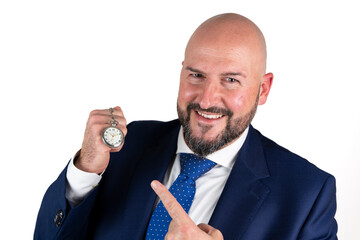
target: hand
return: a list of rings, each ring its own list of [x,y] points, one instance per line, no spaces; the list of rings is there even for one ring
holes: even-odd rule
[[[168,191],[166,187],[158,181],[154,180],[151,184],[153,189],[163,203],[170,216],[173,219],[170,223],[167,235],[165,236],[165,240],[181,239],[182,240],[190,239],[205,240],[223,240],[223,237],[220,231],[206,224],[202,224],[196,225],[187,214],[180,205],[172,194]]]
[[[78,158],[75,162],[75,166],[81,170],[88,172],[96,173],[100,173],[104,171],[107,167],[109,162],[110,156],[110,152],[116,152],[121,151],[122,145],[115,149],[110,148],[103,143],[101,134],[102,134],[103,129],[110,126],[111,116],[109,108],[104,110],[95,110],[90,113],[86,127],[84,138],[81,149],[80,154]],[[114,119],[120,123],[116,126],[124,133],[124,138],[127,132],[126,124],[126,120],[120,107],[115,107],[113,113]]]

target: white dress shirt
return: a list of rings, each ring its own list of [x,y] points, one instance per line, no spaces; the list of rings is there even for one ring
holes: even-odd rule
[[[228,146],[217,151],[205,157],[216,163],[216,166],[196,180],[196,190],[194,200],[188,213],[190,217],[196,224],[203,223],[208,223],[211,217],[220,196],[234,164],[238,153],[244,142],[248,133],[248,127],[241,136],[234,142]],[[79,204],[86,195],[100,182],[101,178],[98,174],[83,172],[75,167],[72,158],[67,170],[67,176],[66,197],[73,206]],[[181,128],[178,136],[177,149],[177,154],[174,163],[168,169],[164,179],[163,184],[169,189],[181,171],[179,153],[193,153],[186,144],[183,137],[183,129]]]

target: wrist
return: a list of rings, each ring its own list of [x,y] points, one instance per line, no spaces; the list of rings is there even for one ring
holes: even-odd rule
[[[81,148],[76,154],[73,160],[74,166],[80,170],[86,172],[91,173],[95,173],[99,175],[102,175],[106,168],[106,166],[97,166],[96,161],[94,160],[92,161],[86,160],[90,158],[83,157],[81,153]]]

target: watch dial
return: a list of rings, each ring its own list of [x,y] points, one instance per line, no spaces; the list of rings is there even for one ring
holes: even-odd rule
[[[113,148],[117,148],[117,147],[121,146],[121,145],[123,141],[123,134],[120,129],[119,129],[115,127],[109,127],[105,129],[103,133],[103,140],[106,145]]]

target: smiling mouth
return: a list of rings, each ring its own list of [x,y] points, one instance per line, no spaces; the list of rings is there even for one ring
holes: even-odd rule
[[[207,119],[218,119],[223,117],[225,115],[217,114],[208,114],[198,111],[196,111],[197,114]]]

